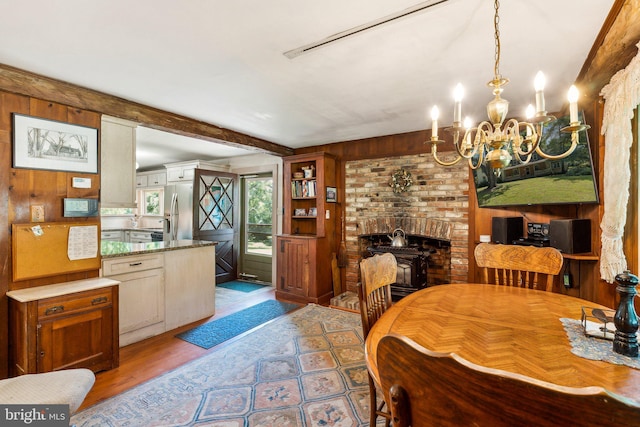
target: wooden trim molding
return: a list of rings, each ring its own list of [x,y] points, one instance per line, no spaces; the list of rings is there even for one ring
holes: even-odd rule
[[[97,112],[132,121],[144,126],[159,130],[245,149],[268,153],[279,156],[287,156],[293,154],[293,149],[278,144],[203,122],[140,104],[121,98],[9,66],[4,64],[0,64],[0,90],[67,105],[76,108]]]

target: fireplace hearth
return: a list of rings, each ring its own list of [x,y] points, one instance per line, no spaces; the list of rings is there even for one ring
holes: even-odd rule
[[[421,236],[411,235],[406,236],[408,243],[405,247],[389,246],[388,235],[359,235],[362,259],[377,254],[390,253],[395,256],[397,263],[397,278],[395,283],[391,285],[392,299],[396,301],[418,290],[441,283],[437,276],[439,272],[437,267],[442,261],[444,257],[449,259],[449,243]],[[435,277],[430,280],[430,270],[434,273]],[[430,267],[432,257],[434,257],[434,265]]]

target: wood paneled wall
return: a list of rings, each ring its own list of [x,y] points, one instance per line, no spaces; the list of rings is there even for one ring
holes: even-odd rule
[[[600,91],[617,71],[624,68],[638,52],[636,45],[640,40],[640,20],[636,19],[640,11],[640,0],[616,0],[588,56],[576,82],[581,91],[581,106],[584,110],[586,121],[591,127],[589,137],[600,196],[600,205],[566,205],[500,209],[478,208],[475,192],[470,187],[469,198],[469,260],[473,259],[473,250],[481,234],[491,234],[491,218],[495,216],[523,216],[526,222],[539,222],[548,223],[551,219],[568,218],[587,218],[591,220],[592,240],[592,251],[594,255],[600,256],[600,223],[603,213],[603,177],[604,139],[600,134],[600,125],[602,121],[602,102],[599,95]],[[315,151],[325,151],[338,157],[339,203],[343,200],[345,184],[344,179],[344,166],[346,161],[415,154],[430,151],[430,146],[423,143],[429,139],[427,131],[414,132],[324,145],[296,150],[296,154]],[[559,288],[561,292],[612,307],[617,305],[616,287],[599,280],[599,262],[571,260],[567,266],[578,286],[570,289]],[[638,267],[637,240],[637,211],[638,201],[632,197],[628,221],[629,231],[626,237],[626,246],[631,252],[625,252],[631,266]],[[478,273],[474,262],[469,262],[469,281],[478,281]],[[441,151],[452,150],[452,146],[444,144]],[[343,210],[337,217],[338,222],[344,214]],[[565,115],[565,110],[556,115]],[[469,180],[473,179],[470,171]]]
[[[30,206],[35,205],[43,205],[45,209],[45,222],[85,222],[89,224],[99,224],[99,217],[80,219],[63,217],[63,201],[64,197],[81,198],[99,198],[100,174],[84,174],[64,172],[12,168],[12,114],[16,113],[96,128],[100,129],[100,114],[28,97],[4,92],[0,92],[0,198],[6,209],[0,210],[0,255],[2,262],[2,270],[0,274],[0,361],[0,378],[6,378],[8,371],[8,299],[5,294],[9,290],[20,289],[36,286],[94,277],[98,277],[99,270],[84,272],[16,282],[12,282],[11,259],[11,224],[31,222]],[[71,184],[72,177],[91,178],[92,188],[82,189],[73,188]]]

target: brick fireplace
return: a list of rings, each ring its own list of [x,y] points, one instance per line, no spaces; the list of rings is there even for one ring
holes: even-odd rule
[[[464,283],[468,281],[468,211],[469,169],[465,163],[446,168],[435,164],[431,154],[424,154],[381,159],[371,159],[346,162],[345,169],[346,192],[345,199],[345,238],[348,260],[346,268],[346,290],[354,292],[360,279],[359,262],[362,257],[362,236],[392,234],[394,229],[401,228],[408,234],[443,242],[443,250],[435,254],[431,268],[432,284],[449,283]],[[393,173],[402,168],[411,173],[414,182],[405,193],[394,193],[389,185]]]

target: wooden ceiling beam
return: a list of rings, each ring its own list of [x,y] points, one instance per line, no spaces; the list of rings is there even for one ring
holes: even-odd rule
[[[0,90],[28,96],[77,108],[96,112],[132,121],[146,127],[244,149],[280,156],[285,156],[293,154],[293,149],[281,145],[183,116],[161,110],[97,91],[19,69],[0,63]]]
[[[613,5],[592,47],[576,80],[580,85],[585,97],[588,102],[592,102],[598,99],[601,89],[608,84],[614,74],[623,69],[628,65],[632,58],[638,54],[637,44],[640,40],[640,22],[637,18],[640,11],[640,0],[616,0]]]

